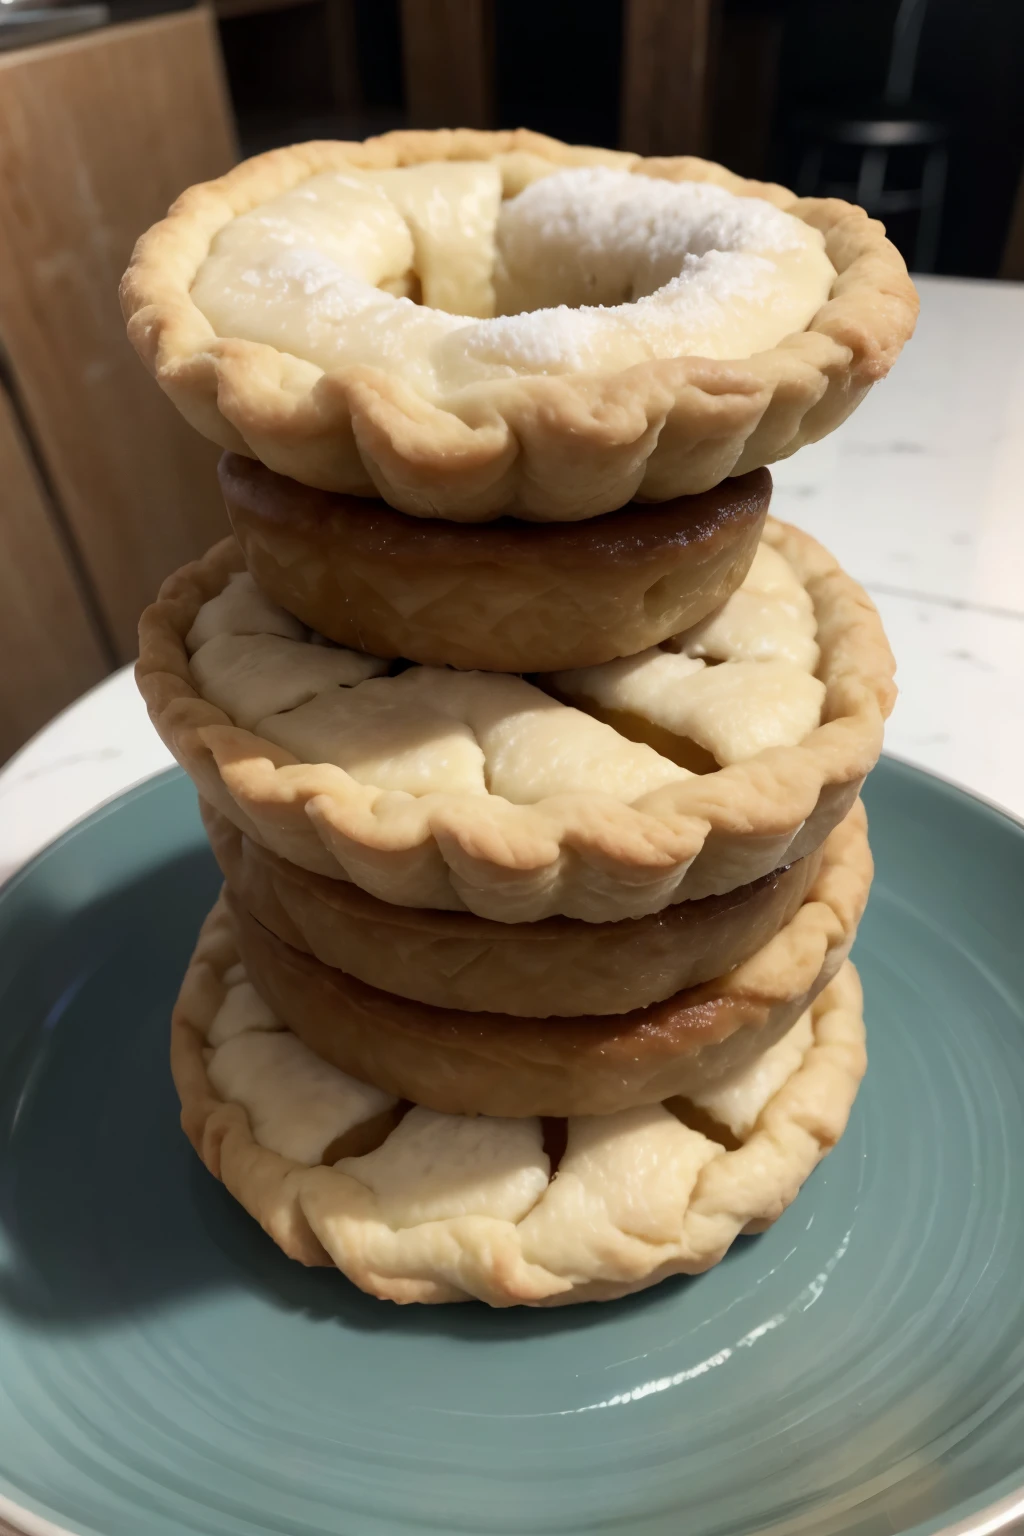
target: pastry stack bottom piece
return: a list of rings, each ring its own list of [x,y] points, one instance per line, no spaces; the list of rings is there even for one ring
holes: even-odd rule
[[[612,1298],[717,1263],[735,1238],[774,1222],[842,1133],[866,1065],[860,984],[848,957],[873,875],[859,786],[877,758],[893,695],[891,654],[870,600],[811,538],[767,517],[771,477],[761,469],[704,494],[569,524],[496,523],[459,527],[414,519],[374,502],[308,489],[229,453],[220,473],[235,536],[171,578],[142,622],[139,682],[158,730],[198,786],[206,829],[226,884],[199,937],[172,1020],[172,1060],[185,1130],[206,1164],[291,1258],[336,1267],[367,1292],[396,1301],[547,1305]]]

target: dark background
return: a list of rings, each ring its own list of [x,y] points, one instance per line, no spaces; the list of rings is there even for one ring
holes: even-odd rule
[[[809,112],[872,109],[884,89],[898,0],[728,0],[720,8],[710,49],[709,96],[703,151],[743,174],[796,183],[801,148],[800,125]],[[912,94],[918,110],[949,130],[949,170],[935,270],[948,274],[995,276],[999,270],[1024,154],[1024,3],[1020,0],[927,0]],[[324,44],[325,10],[316,0],[292,8],[221,20],[221,39],[245,153],[312,136],[359,137],[396,126],[419,126],[405,113],[398,0],[353,0],[359,102],[345,115],[332,110],[332,82]],[[618,146],[623,7],[615,0],[496,0],[494,127],[527,126],[575,142]],[[890,234],[912,259],[915,214],[889,217]],[[893,162],[894,182],[912,184],[920,175],[920,154],[909,149]],[[673,152],[688,152],[696,146],[679,143]]]

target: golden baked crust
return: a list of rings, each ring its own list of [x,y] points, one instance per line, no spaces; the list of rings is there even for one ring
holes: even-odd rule
[[[607,1114],[681,1095],[692,1096],[741,1071],[791,1028],[846,958],[867,900],[873,869],[860,802],[826,842],[821,870],[801,908],[772,939],[736,969],[647,1007],[612,1016],[534,1018],[432,1007],[373,988],[293,947],[262,927],[233,896],[228,895],[240,956],[254,987],[274,1014],[321,1059],[386,1092],[443,1113],[507,1117]]]
[[[521,673],[587,666],[634,654],[693,625],[723,603],[743,580],[756,550],[771,494],[770,474],[762,469],[694,498],[623,509],[582,525],[506,521],[461,527],[412,519],[381,504],[310,489],[235,454],[221,460],[220,479],[231,523],[252,576],[266,594],[313,629],[342,645],[428,664]]]
[[[391,1134],[361,1085],[334,1073],[335,1120],[357,1135],[377,1116],[377,1136],[365,1136],[363,1152],[336,1162],[332,1145],[311,1146],[301,1114],[269,1131],[258,1113],[278,1084],[265,1073],[260,1093],[218,1092],[211,1080],[219,1064],[210,1033],[246,986],[227,916],[219,903],[204,926],[171,1021],[171,1058],[185,1130],[204,1163],[288,1255],[308,1265],[336,1266],[365,1292],[401,1303],[443,1303],[478,1298],[494,1306],[562,1304],[619,1297],[677,1273],[698,1274],[719,1261],[739,1233],[762,1231],[792,1202],[809,1173],[840,1137],[866,1066],[860,985],[848,961],[799,1022],[749,1073],[708,1099],[703,1118],[718,1140],[697,1129],[692,1104],[654,1105],[605,1117],[576,1117],[562,1123],[565,1146],[555,1179],[540,1121],[468,1119],[412,1108]],[[329,1116],[321,1119],[320,1142],[333,1134]],[[249,1022],[250,1029],[274,1029],[270,1017]],[[316,1084],[315,1057],[305,1071]]]
[[[243,831],[291,862],[335,878],[346,878],[385,901],[406,906],[469,910],[497,921],[526,922],[557,914],[598,922],[645,915],[680,900],[729,891],[815,850],[851,807],[881,748],[884,720],[892,708],[894,663],[875,609],[860,587],[808,535],[768,519],[764,540],[783,554],[814,601],[824,698],[820,725],[795,746],[772,747],[716,772],[677,779],[629,804],[606,793],[565,793],[529,803],[513,803],[496,795],[432,792],[413,797],[358,782],[336,765],[301,763],[288,750],[231,723],[223,711],[199,696],[193,682],[185,640],[199,610],[243,564],[233,539],[170,578],[141,621],[137,678],[157,731],[207,799]]]
[[[773,462],[836,428],[889,369],[913,330],[919,305],[902,258],[864,211],[834,199],[799,199],[782,187],[745,180],[712,163],[689,157],[650,159],[570,146],[527,132],[444,131],[394,132],[362,143],[317,142],[276,150],[245,162],[217,181],[195,186],[138,243],[120,291],[130,339],[156,379],[190,422],[207,437],[308,485],[383,499],[408,514],[472,522],[510,513],[537,520],[574,520],[599,515],[636,498],[657,501],[706,490],[725,478]],[[266,344],[217,336],[189,292],[217,232],[236,217],[325,170],[373,170],[447,160],[499,160],[508,193],[517,191],[551,167],[605,164],[668,180],[710,182],[744,196],[762,198],[821,231],[837,277],[830,297],[807,329],[742,362],[683,357],[642,363],[611,375],[527,375],[469,388],[439,407],[379,368],[359,365],[329,373]]]
[[[350,883],[314,874],[279,857],[241,833],[231,821],[205,802],[200,804],[208,837],[230,891],[261,925],[289,945],[378,989],[437,1007],[537,1017],[620,1014],[659,1001],[732,969],[759,949],[796,915],[817,875],[822,850],[736,891],[672,905],[647,917],[594,925],[559,916],[527,924],[495,923],[468,913],[401,907],[379,901]]]

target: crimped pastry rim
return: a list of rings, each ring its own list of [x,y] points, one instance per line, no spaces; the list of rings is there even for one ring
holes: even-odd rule
[[[354,880],[372,893],[411,906],[463,907],[500,921],[528,921],[557,912],[591,921],[641,915],[689,896],[732,889],[817,846],[848,809],[881,750],[884,722],[895,700],[894,661],[877,613],[865,592],[810,535],[769,518],[763,535],[793,566],[814,599],[826,692],[822,724],[797,746],[768,749],[744,763],[672,784],[645,797],[642,810],[601,795],[568,794],[530,805],[514,805],[497,797],[431,794],[416,800],[359,784],[333,765],[302,765],[280,747],[233,725],[221,710],[200,697],[192,683],[184,640],[198,609],[243,564],[235,540],[227,539],[165,581],[158,600],[142,615],[136,677],[155,728],[203,793],[244,830],[265,843],[286,823],[301,841],[284,855],[318,872]],[[835,812],[814,843],[796,853],[796,838],[824,794],[836,797]],[[432,900],[413,887],[407,858],[427,854]],[[508,879],[531,878],[556,873],[561,883],[521,898]],[[403,873],[385,892],[367,883],[380,867],[400,866]],[[370,874],[354,860],[361,847],[375,863]],[[739,869],[737,849],[753,857]]]
[[[247,836],[217,809],[202,799],[200,809],[206,833],[229,892],[262,925],[284,942],[367,984],[406,999],[440,1008],[562,1020],[587,1015],[615,1015],[646,1007],[723,974],[748,960],[792,920],[819,879],[829,844],[737,891],[669,906],[643,917],[604,923],[584,923],[561,915],[521,924],[495,923],[470,912],[398,906],[380,901],[350,882],[318,875],[286,860]]]
[[[171,1018],[171,1061],[184,1130],[201,1160],[289,1257],[309,1266],[335,1267],[370,1295],[401,1303],[441,1303],[480,1299],[493,1306],[552,1305],[622,1297],[677,1273],[699,1274],[719,1261],[740,1233],[762,1231],[783,1213],[819,1161],[841,1137],[866,1066],[861,984],[849,960],[810,1006],[816,1038],[804,1062],[768,1102],[739,1153],[722,1151],[699,1176],[686,1210],[694,1214],[674,1255],[647,1243],[634,1244],[617,1281],[562,1276],[525,1260],[517,1239],[517,1225],[482,1217],[448,1218],[432,1225],[449,1260],[442,1266],[427,1265],[402,1236],[424,1231],[424,1226],[398,1229],[395,1242],[373,1243],[374,1236],[385,1235],[360,1184],[332,1167],[302,1165],[257,1144],[244,1107],[219,1098],[210,1082],[204,1056],[205,1036],[224,994],[223,974],[238,957],[226,912],[219,902],[204,923]],[[832,1025],[824,1039],[822,1022]]]
[[[873,875],[865,809],[860,801],[827,840],[817,877],[793,916],[753,953],[731,970],[649,1005],[610,1015],[541,1018],[418,1003],[364,983],[294,947],[261,924],[227,885],[219,898],[232,919],[237,947],[251,983],[273,1013],[312,1051],[351,1076],[436,1112],[516,1118],[610,1114],[689,1094],[696,1076],[707,1085],[750,1063],[784,1035],[834,977],[849,954],[869,896]]]
[[[249,837],[256,856],[270,873],[296,886],[315,899],[322,899],[334,914],[367,922],[391,912],[391,921],[430,937],[466,940],[478,939],[493,943],[548,943],[578,927],[578,921],[559,914],[524,925],[495,924],[468,911],[431,908],[394,908],[349,882],[333,881],[286,860]],[[200,799],[200,813],[211,845],[215,845],[223,827],[230,826],[233,835],[243,840],[247,837],[216,808]],[[755,889],[776,876],[788,873],[796,865],[785,865],[738,889]],[[214,848],[226,884],[248,906],[245,882],[235,886]],[[586,925],[598,941],[603,929],[610,933],[621,926],[621,920]],[[658,923],[666,908],[645,918],[625,921]],[[703,898],[710,903],[726,900],[731,893]],[[808,889],[817,876],[809,877]],[[817,857],[813,852],[806,859]]]
[[[382,498],[411,515],[479,521],[510,512],[540,520],[588,518],[636,498],[656,501],[708,489],[725,478],[775,461],[834,429],[889,369],[913,331],[919,302],[901,256],[863,210],[836,199],[800,199],[780,185],[750,181],[696,157],[654,159],[571,146],[525,130],[489,133],[472,130],[397,131],[359,143],[318,141],[267,152],[181,194],[164,219],[139,239],[120,289],[129,336],[143,361],[190,422],[208,437],[311,486]],[[520,152],[560,165],[612,164],[640,175],[713,182],[735,193],[762,198],[821,230],[837,276],[829,299],[806,328],[748,360],[717,361],[693,357],[647,361],[615,374],[532,375],[467,387],[441,408],[378,367],[352,366],[329,373],[270,345],[220,337],[190,298],[191,285],[216,233],[231,219],[314,175],[335,168],[381,169],[442,159],[487,159]]]

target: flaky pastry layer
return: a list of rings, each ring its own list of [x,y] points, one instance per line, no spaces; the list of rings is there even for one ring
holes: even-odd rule
[[[823,699],[819,725],[795,745],[771,747],[715,772],[679,777],[629,803],[609,793],[576,791],[516,804],[496,794],[433,791],[417,795],[359,782],[335,764],[300,762],[289,750],[238,726],[196,691],[185,641],[199,610],[243,564],[235,541],[226,541],[170,579],[141,622],[137,679],[158,732],[206,798],[244,832],[282,857],[317,873],[349,880],[382,900],[399,905],[469,911],[500,922],[526,922],[560,914],[594,923],[643,916],[677,901],[730,891],[811,853],[848,812],[881,749],[884,720],[894,703],[893,660],[873,604],[821,546],[800,531],[769,519],[764,537],[796,573],[813,602]]]
[[[739,1233],[761,1231],[783,1213],[817,1163],[841,1136],[866,1065],[860,984],[849,961],[786,1036],[755,1065],[696,1104],[679,1102],[551,1123],[548,1138],[540,1121],[451,1116],[403,1106],[316,1060],[260,1003],[244,975],[225,910],[218,904],[204,926],[173,1014],[171,1055],[184,1129],[204,1162],[287,1255],[307,1265],[335,1266],[357,1286],[377,1297],[403,1303],[444,1303],[478,1298],[493,1306],[563,1304],[620,1297],[678,1273],[697,1274],[718,1263]]]
[[[873,877],[863,808],[859,803],[825,844],[821,869],[802,906],[776,935],[734,970],[648,1006],[617,1015],[538,1018],[428,1006],[370,986],[289,945],[256,921],[236,898],[227,895],[240,953],[251,981],[272,1012],[321,1059],[365,1082],[438,1112],[506,1117],[607,1114],[681,1095],[701,1094],[746,1068],[787,1031],[834,975],[850,950]]]
[[[621,1014],[664,999],[732,969],[762,947],[796,914],[817,876],[822,856],[821,849],[751,885],[720,895],[676,904],[646,917],[594,924],[560,916],[523,924],[496,923],[467,912],[447,912],[386,904],[347,882],[316,875],[282,859],[240,832],[232,821],[204,802],[201,807],[210,843],[229,887],[241,905],[281,940],[375,988],[437,1007],[533,1017]]]
[[[587,519],[639,499],[657,501],[706,490],[723,479],[772,462],[835,429],[889,369],[913,330],[919,302],[901,256],[865,211],[835,199],[801,199],[780,186],[745,180],[714,164],[691,157],[651,159],[567,145],[524,130],[497,133],[399,131],[360,143],[316,142],[273,151],[241,164],[219,180],[190,188],[138,243],[120,290],[129,336],[150,371],[189,421],[209,438],[308,485],[383,499],[411,515],[473,522],[509,513],[542,521]],[[610,374],[533,374],[469,384],[439,405],[381,367],[362,363],[328,372],[271,344],[219,336],[191,297],[191,288],[219,232],[235,219],[325,171],[383,169],[445,160],[497,160],[507,197],[561,166],[606,165],[672,181],[709,182],[743,196],[761,198],[821,231],[836,277],[829,298],[807,326],[768,350],[736,362],[682,356],[642,362]]]

